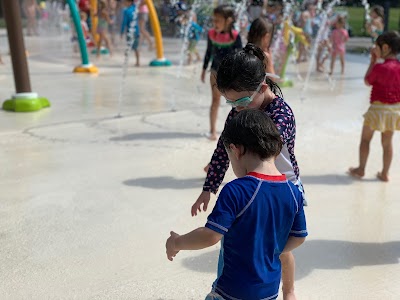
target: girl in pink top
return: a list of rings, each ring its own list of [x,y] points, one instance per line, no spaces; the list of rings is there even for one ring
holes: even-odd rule
[[[345,62],[346,42],[348,41],[349,37],[347,30],[345,28],[345,21],[344,17],[340,16],[339,16],[335,25],[335,29],[332,32],[331,37],[332,47],[331,66],[330,75],[332,75],[334,68],[336,57],[338,56],[340,57],[341,67],[341,73],[343,74],[344,72]]]
[[[392,138],[395,130],[400,130],[400,62],[396,59],[396,55],[400,52],[400,36],[398,32],[390,31],[382,34],[377,38],[375,46],[371,51],[371,62],[365,77],[365,84],[372,86],[370,101],[371,104],[368,110],[364,115],[364,121],[359,152],[359,166],[356,168],[349,168],[349,174],[354,177],[361,178],[365,175],[365,168],[369,152],[369,146],[375,130],[380,131],[383,150],[383,166],[382,171],[377,173],[377,178],[382,181],[389,181],[388,175],[393,153]],[[376,62],[380,58],[384,59],[383,63]]]
[[[140,31],[140,45],[142,41],[142,37],[146,40],[150,51],[153,49],[153,42],[150,33],[146,30],[147,23],[149,19],[149,10],[145,2],[145,0],[141,0],[140,3],[138,14],[138,23]]]

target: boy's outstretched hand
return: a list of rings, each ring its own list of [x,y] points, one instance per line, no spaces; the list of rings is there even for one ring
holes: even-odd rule
[[[180,235],[172,231],[170,233],[170,237],[167,239],[166,244],[166,250],[167,258],[171,261],[173,261],[173,256],[174,258],[179,251],[180,250],[176,250],[175,242],[176,238],[180,236]]]

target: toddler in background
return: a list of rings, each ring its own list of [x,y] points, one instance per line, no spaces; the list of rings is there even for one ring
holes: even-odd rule
[[[384,29],[384,9],[381,5],[376,5],[371,8],[371,10],[370,15],[371,19],[370,21],[366,23],[366,29],[368,33],[371,37],[372,38],[372,42],[375,42],[378,36],[383,33]]]
[[[341,74],[344,74],[345,62],[346,42],[348,41],[349,37],[348,31],[345,28],[345,19],[343,16],[339,16],[335,24],[335,28],[332,32],[331,37],[332,49],[331,64],[330,75],[332,75],[334,70],[335,62],[337,56],[339,56],[341,64]]]
[[[197,49],[197,44],[200,39],[203,28],[196,22],[197,18],[196,14],[194,12],[187,12],[189,13],[185,13],[182,19],[181,23],[185,29],[186,31],[187,26],[189,26],[188,39],[188,49],[187,47],[188,62],[189,66],[192,62],[192,54],[194,54],[196,58],[196,62],[201,61],[201,57]],[[189,15],[190,13],[193,14],[192,16]],[[189,23],[190,20],[190,25]],[[191,16],[191,20],[190,19]]]
[[[358,167],[349,169],[348,173],[352,176],[361,179],[365,174],[365,170],[370,148],[370,143],[375,131],[381,132],[381,142],[383,150],[383,166],[381,172],[376,173],[378,179],[385,182],[389,181],[389,171],[393,156],[393,140],[394,131],[400,131],[400,63],[396,57],[400,52],[400,33],[393,31],[382,33],[376,40],[375,46],[371,51],[371,59],[369,67],[364,78],[367,85],[372,87],[370,99],[370,106],[368,110],[364,115],[364,121],[359,148],[359,163]],[[378,59],[383,59],[384,63],[378,63]]]

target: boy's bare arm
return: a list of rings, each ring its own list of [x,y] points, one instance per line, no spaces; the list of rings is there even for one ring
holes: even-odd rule
[[[306,238],[304,237],[299,237],[289,236],[288,240],[282,252],[283,253],[289,252],[300,246],[302,244],[303,244]]]
[[[173,259],[180,250],[197,250],[209,247],[215,244],[220,241],[223,235],[208,228],[204,227],[200,227],[186,234],[181,236],[175,233],[176,232],[171,232],[169,237],[166,243],[166,250],[168,259],[172,261]]]

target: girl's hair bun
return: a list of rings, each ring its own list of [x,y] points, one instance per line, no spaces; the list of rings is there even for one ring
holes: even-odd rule
[[[244,52],[255,56],[261,60],[263,63],[265,59],[264,51],[263,53],[262,49],[255,45],[251,43],[247,43],[247,45],[243,48]]]

